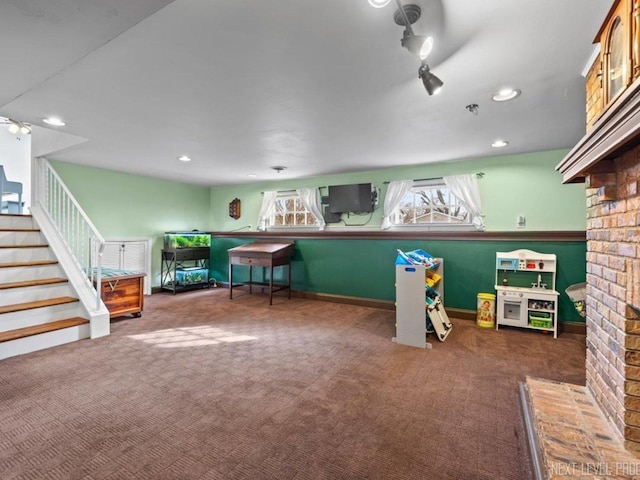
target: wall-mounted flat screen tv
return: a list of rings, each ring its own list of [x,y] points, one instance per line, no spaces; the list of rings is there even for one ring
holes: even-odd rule
[[[374,208],[371,183],[365,183],[361,184],[355,184],[328,186],[329,198],[329,211],[332,213],[355,212],[372,212]]]

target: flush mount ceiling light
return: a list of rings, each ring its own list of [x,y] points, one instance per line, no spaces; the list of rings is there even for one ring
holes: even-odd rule
[[[31,125],[27,124],[27,123],[14,120],[8,118],[0,122],[6,124],[9,132],[12,134],[17,134],[26,135],[31,134],[32,130],[31,129]]]
[[[57,117],[48,117],[43,119],[43,122],[49,125],[54,126],[65,126],[66,124],[64,121]]]
[[[418,56],[422,62],[418,72],[418,76],[423,82],[425,88],[430,96],[438,93],[444,84],[442,80],[430,72],[430,67],[424,62],[432,50],[434,43],[433,37],[422,35],[416,35],[413,30],[412,25],[421,17],[421,9],[418,5],[412,4],[403,6],[400,0],[395,0],[398,8],[394,13],[394,22],[399,25],[405,27],[401,41],[401,45],[412,53]],[[389,4],[391,0],[368,0],[371,5],[376,8],[381,8]]]
[[[491,147],[496,148],[501,148],[506,147],[509,143],[508,141],[502,140],[495,140],[491,145]]]
[[[514,99],[520,95],[522,91],[515,89],[508,87],[510,88],[505,88],[501,89],[493,94],[492,95],[492,100],[498,102],[502,102]]]
[[[178,157],[178,160],[184,162],[190,162],[192,159],[187,155],[182,155]]]

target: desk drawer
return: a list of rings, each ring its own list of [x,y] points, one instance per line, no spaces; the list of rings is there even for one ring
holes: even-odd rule
[[[252,257],[242,256],[231,256],[231,264],[241,265],[262,266],[268,267],[272,264],[269,258]]]

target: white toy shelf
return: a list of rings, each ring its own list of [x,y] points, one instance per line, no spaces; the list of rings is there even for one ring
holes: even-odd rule
[[[444,296],[443,259],[437,258],[438,267],[430,268],[420,264],[410,265],[396,265],[396,335],[392,340],[397,343],[422,348],[432,348],[426,340],[426,311],[427,305],[425,301],[425,282],[427,277],[435,275],[440,279],[433,287],[440,295],[440,300],[444,305]]]

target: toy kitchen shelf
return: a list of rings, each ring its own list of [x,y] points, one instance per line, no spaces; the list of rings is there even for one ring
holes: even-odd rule
[[[555,254],[544,254],[524,249],[507,252],[496,252],[496,271],[495,288],[497,292],[497,304],[496,329],[503,325],[553,332],[554,338],[557,338],[558,313],[558,298],[559,294],[556,290],[556,281],[557,259]]]

